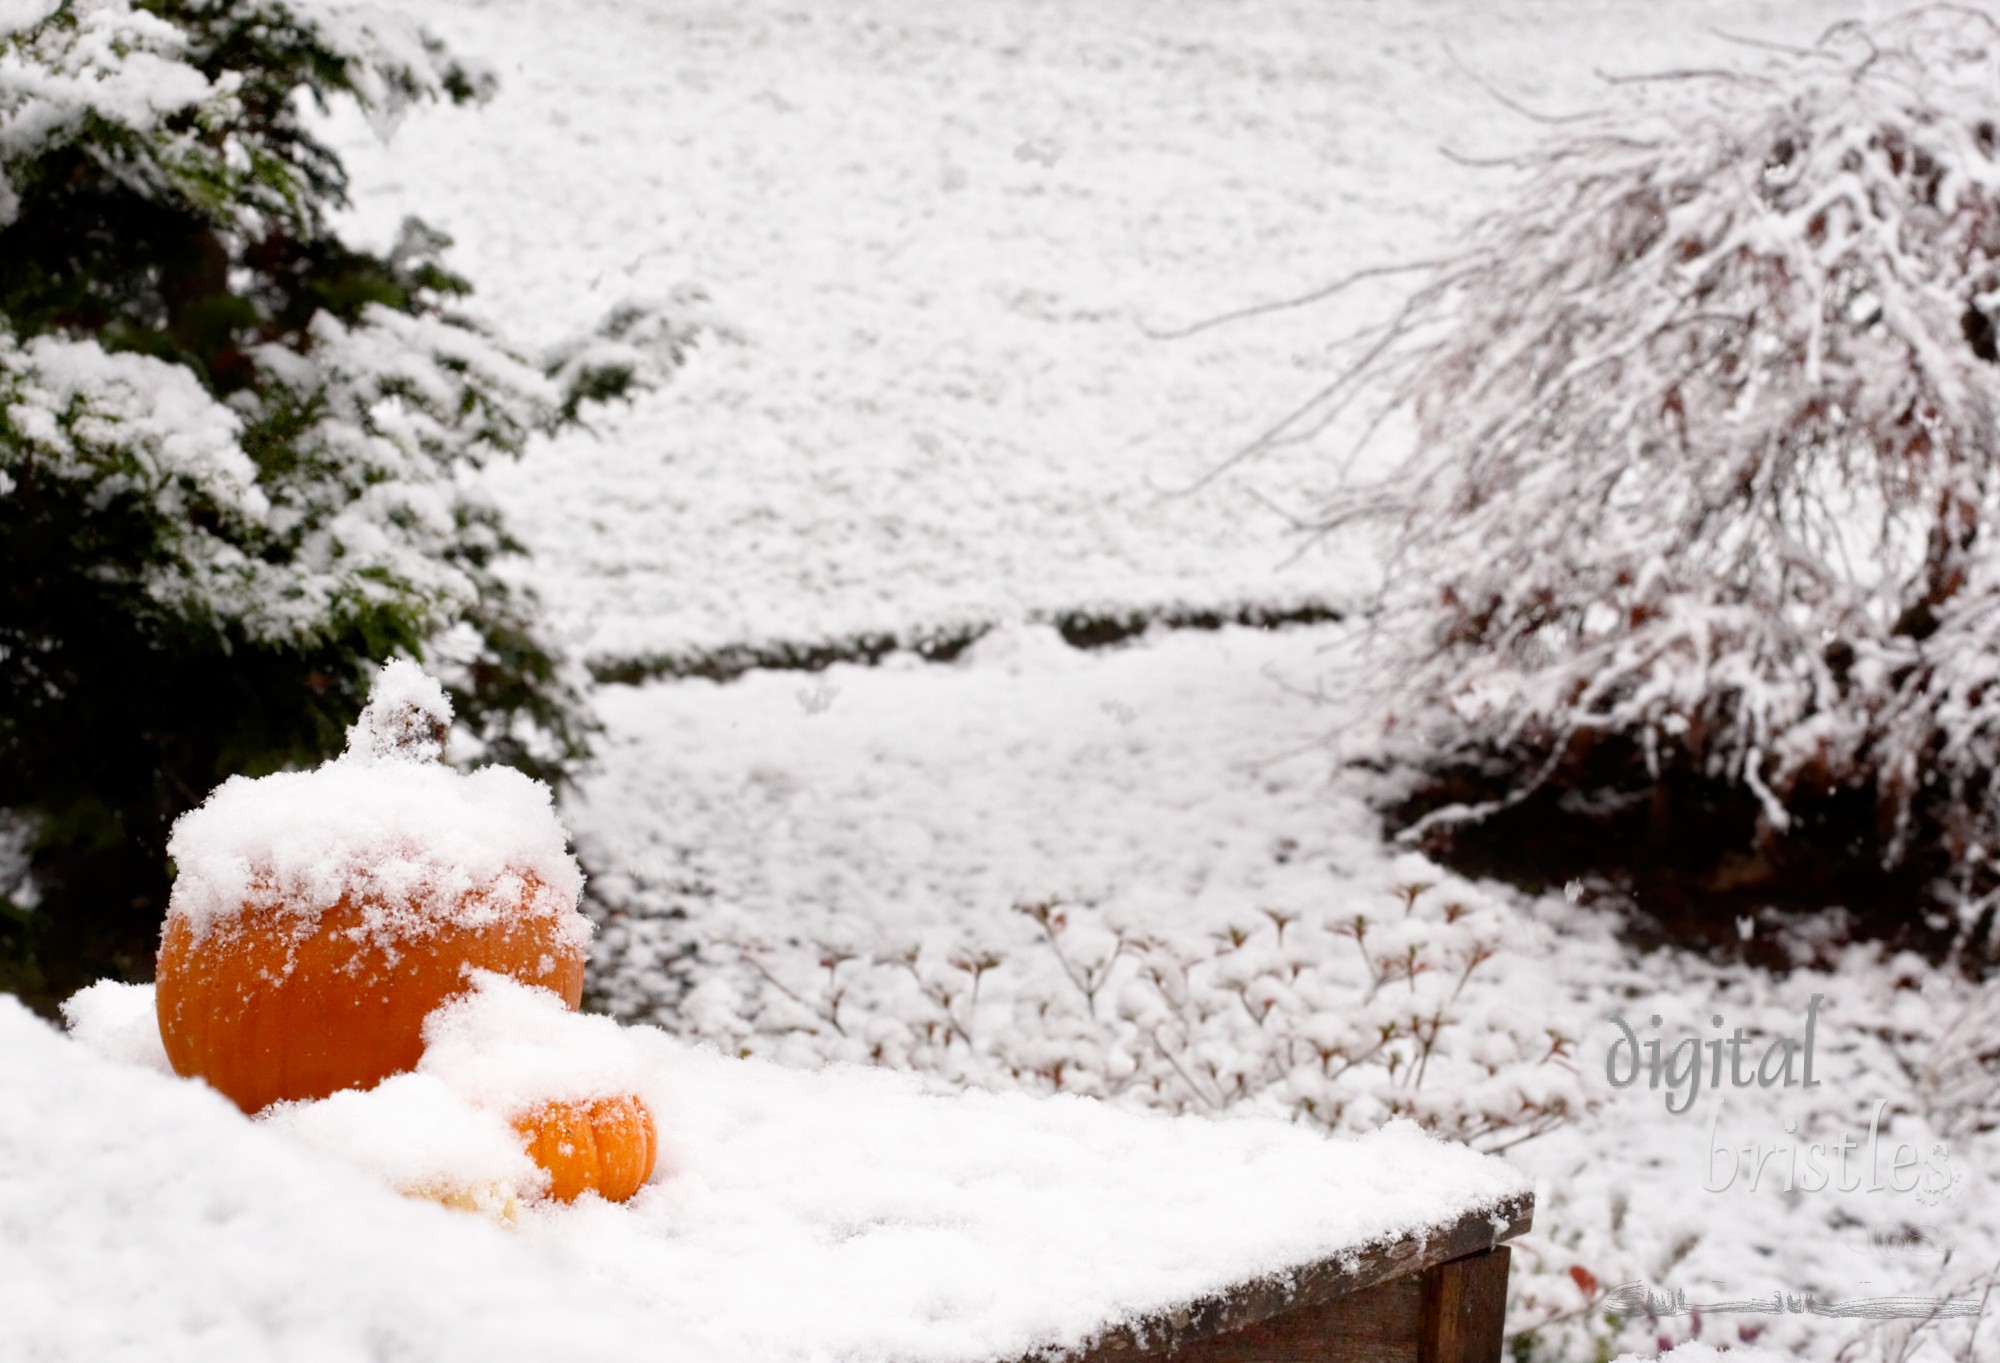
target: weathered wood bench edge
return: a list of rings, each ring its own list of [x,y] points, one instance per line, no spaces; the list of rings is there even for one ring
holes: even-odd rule
[[[1078,1347],[1045,1349],[1025,1356],[1016,1363],[1129,1363],[1136,1358],[1230,1332],[1363,1291],[1502,1244],[1532,1228],[1534,1201],[1532,1191],[1472,1207],[1453,1223],[1423,1232],[1365,1244],[1343,1254],[1212,1293],[1167,1311],[1152,1313],[1118,1324]]]

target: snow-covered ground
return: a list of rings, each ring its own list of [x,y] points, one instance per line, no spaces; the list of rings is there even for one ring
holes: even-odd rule
[[[1543,109],[1603,99],[1591,72],[1715,59],[1729,49],[1710,29],[1797,40],[1848,12],[1815,5],[1195,6],[868,3],[833,12],[751,4],[687,17],[606,5],[570,54],[589,79],[530,61],[491,110],[436,119],[360,165],[376,221],[502,194],[579,211],[445,216],[493,307],[576,326],[624,290],[700,286],[724,328],[668,390],[532,457],[498,484],[541,555],[545,586],[597,658],[941,628],[1074,608],[1350,599],[1369,579],[1366,553],[1342,543],[1291,564],[1283,519],[1327,482],[1332,436],[1173,497],[1323,382],[1341,336],[1377,316],[1395,281],[1168,341],[1155,333],[1431,252],[1506,187],[1441,155],[1513,147],[1537,130],[1482,92],[1470,72]],[[994,634],[952,668],[903,665],[607,691],[605,767],[572,815],[607,898],[629,912],[608,926],[596,981],[602,1003],[787,1058],[884,1053],[990,1083],[1106,1042],[1024,1022],[1069,986],[1021,903],[1068,897],[1081,924],[1132,922],[1223,932],[1265,907],[1348,912],[1386,894],[1401,870],[1319,738],[1349,717],[1307,697],[1339,632],[1185,634],[1086,657],[1032,626]],[[1513,1153],[1541,1178],[1542,1222],[1522,1253],[1516,1324],[1592,1311],[1578,1281],[1684,1286],[1695,1301],[1812,1290],[1828,1296],[1950,1295],[1996,1255],[1992,1138],[1956,1146],[1954,1199],[1703,1190],[1707,1105],[1670,1117],[1657,1091],[1612,1089],[1602,1078],[1614,1014],[1664,1017],[1669,1044],[1719,1014],[1755,1033],[1796,1035],[1813,991],[1843,1001],[1826,1025],[1841,1066],[1807,1104],[1780,1090],[1729,1090],[1720,1134],[1737,1145],[1864,1133],[1876,1098],[1890,1099],[1895,1140],[1929,1151],[1909,1074],[1963,1001],[1896,988],[1894,971],[1849,959],[1846,980],[1764,978],[1665,958],[1634,964],[1590,915],[1561,902],[1514,906],[1510,950],[1480,977],[1472,1010],[1520,1008],[1570,1032],[1597,1114]],[[1745,1315],[1627,1327],[1624,1346],[1684,1336],[1781,1340],[1815,1358],[1902,1327]],[[924,1044],[942,979],[899,964],[913,948],[934,962],[984,959],[981,1050]],[[498,6],[438,20],[505,54],[531,9]],[[635,102],[655,108],[645,157],[609,130]],[[1554,1355],[1591,1347],[1551,1331]]]
[[[425,116],[385,151],[353,132],[362,224],[378,234],[411,210],[450,229],[489,309],[552,337],[627,294],[700,288],[716,329],[670,387],[497,475],[496,487],[539,554],[540,582],[582,648],[598,661],[883,632],[903,638],[1075,609],[1350,600],[1369,583],[1366,547],[1336,542],[1293,562],[1284,517],[1324,486],[1350,424],[1176,496],[1325,382],[1346,336],[1394,298],[1394,278],[1172,340],[1161,332],[1434,252],[1507,186],[1444,156],[1514,148],[1539,131],[1480,87],[1556,112],[1606,98],[1593,73],[1716,61],[1738,52],[1715,32],[1797,41],[1866,8],[1810,3],[1233,4],[865,3],[811,8],[764,2],[692,10],[591,3],[553,51],[535,42],[543,8],[525,1],[426,13],[501,69],[502,95],[483,111]],[[1151,1062],[1082,1010],[1059,957],[1020,904],[1069,900],[1072,945],[1108,954],[1123,926],[1224,935],[1267,910],[1362,913],[1407,875],[1320,737],[1340,735],[1352,716],[1308,697],[1342,631],[1190,633],[1084,656],[1032,626],[1000,630],[950,668],[915,664],[606,690],[604,766],[571,814],[604,898],[622,909],[603,934],[595,985],[601,1004],[787,1059],[874,1054],[977,1082],[1117,1086]],[[1508,946],[1472,983],[1468,1014],[1521,1011],[1564,1032],[1596,1113],[1512,1152],[1541,1179],[1542,1221],[1519,1257],[1516,1325],[1574,1313],[1550,1356],[1585,1356],[1606,1289],[1636,1279],[1708,1300],[1808,1290],[1839,1298],[1956,1292],[1997,1257],[1993,1136],[1954,1130],[1952,1198],[1703,1189],[1709,1099],[1671,1116],[1660,1091],[1605,1082],[1614,1013],[1671,1045],[1717,1016],[1764,1036],[1798,1034],[1811,993],[1829,994],[1819,1089],[1727,1089],[1721,1139],[1769,1145],[1864,1133],[1879,1098],[1896,1139],[1928,1154],[1935,1128],[1914,1083],[1964,998],[1856,957],[1785,982],[1662,956],[1635,963],[1583,907],[1497,897]],[[1628,1326],[1619,1343],[1759,1336],[1828,1358],[1850,1339],[1872,1350],[1902,1326],[1746,1314]],[[932,1038],[971,997],[954,960],[982,967],[973,1042]],[[1273,1081],[1254,1100],[1282,1112],[1297,1093]],[[1147,1099],[1194,1106],[1200,1078]],[[1223,1048],[1265,1044],[1235,1028],[1208,1038]]]
[[[362,232],[382,237],[412,211],[453,234],[483,311],[519,337],[552,340],[624,296],[700,289],[708,332],[672,385],[493,474],[561,624],[596,661],[999,622],[961,660],[605,688],[603,762],[567,813],[608,904],[592,988],[614,1011],[788,1061],[878,1057],[980,1086],[1102,1090],[1130,1103],[1193,1109],[1230,1097],[1203,1078],[1241,1073],[1244,1107],[1297,1117],[1306,1088],[1268,1061],[1369,994],[1366,958],[1309,954],[1348,914],[1389,912],[1412,875],[1437,880],[1424,909],[1461,901],[1499,949],[1471,975],[1429,1089],[1446,1092],[1489,1062],[1525,1095],[1577,1100],[1572,1120],[1506,1154],[1537,1181],[1537,1228],[1517,1249],[1515,1326],[1541,1326],[1542,1358],[1600,1358],[1685,1337],[1770,1344],[1804,1359],[1892,1358],[1910,1330],[1925,1358],[2000,1357],[2000,1325],[1858,1319],[1732,1310],[1605,1326],[1606,1294],[1629,1282],[1698,1302],[1977,1296],[2000,1251],[2000,1141],[1974,1059],[2000,1017],[1968,991],[1856,949],[1784,979],[1664,953],[1636,960],[1589,905],[1458,883],[1381,845],[1361,775],[1339,768],[1344,630],[1186,632],[1081,654],[1026,618],[1071,609],[1351,600],[1372,571],[1364,545],[1337,543],[1292,562],[1283,516],[1328,482],[1338,433],[1184,490],[1326,380],[1340,337],[1394,297],[1394,280],[1173,340],[1157,333],[1435,250],[1506,187],[1439,154],[1507,149],[1536,131],[1482,90],[1475,75],[1545,109],[1604,98],[1590,73],[1717,59],[1727,31],[1796,41],[1863,7],[1804,0],[1337,4],[1251,0],[649,4],[636,0],[422,2],[413,8],[503,78],[490,106],[416,115],[386,149],[343,122]],[[509,1231],[400,1200],[190,1089],[61,1043],[1,1007],[0,1356],[117,1358],[121,1336],[78,1332],[82,1284],[129,1283],[157,1358],[160,1338],[330,1357],[541,1357],[557,1321],[566,1349],[654,1355],[673,1341],[626,1264],[607,1277],[591,1237],[626,1245],[620,1210],[587,1206]],[[1782,1191],[1782,1150],[1757,1188],[1719,1182],[1710,1086],[1678,1113],[1665,1090],[1606,1078],[1622,1015],[1637,1037],[1801,1037],[1817,993],[1817,1088],[1723,1087],[1715,1139],[1737,1150],[1853,1139],[1916,1152],[1914,1189]],[[1147,931],[1193,952],[1185,1044],[1144,1043],[1143,956],[1110,953]],[[1299,984],[1255,1017],[1198,1006],[1230,991],[1228,954]],[[242,1293],[182,1297],[162,1286],[205,1253],[233,1256]],[[137,1204],[171,1210],[187,1240],[121,1237],[108,1217]],[[1023,905],[1064,903],[1067,956]],[[1181,1087],[1152,1076],[1190,1058],[1215,1062]],[[1104,1016],[1074,981],[1103,962]],[[1525,1039],[1552,1029],[1565,1048],[1542,1064]],[[102,1213],[87,1236],[58,1211],[83,1202]],[[28,1252],[43,1216],[75,1233]],[[1451,945],[1427,917],[1412,946]],[[306,1252],[288,1227],[324,1227]]]
[[[669,388],[498,473],[495,484],[540,559],[541,586],[594,657],[672,656],[717,646],[916,633],[1058,609],[1346,600],[1368,573],[1351,545],[1329,546],[1293,563],[1285,518],[1328,481],[1328,443],[1283,450],[1194,494],[1185,491],[1325,382],[1341,336],[1380,317],[1398,282],[1382,279],[1317,308],[1273,313],[1176,341],[1155,336],[1242,307],[1303,294],[1357,270],[1421,260],[1505,189],[1504,181],[1447,159],[1517,148],[1540,131],[1478,85],[1558,111],[1605,98],[1592,69],[1643,70],[1731,50],[1708,29],[1804,40],[1857,8],[1814,0],[1681,0],[1653,7],[1585,0],[1422,0],[1400,4],[1023,0],[689,3],[426,0],[414,11],[498,69],[501,93],[484,109],[422,113],[385,148],[356,119],[344,135],[363,232],[386,241],[406,212],[449,231],[483,310],[526,339],[550,339],[587,324],[620,298],[702,289],[717,329]]]

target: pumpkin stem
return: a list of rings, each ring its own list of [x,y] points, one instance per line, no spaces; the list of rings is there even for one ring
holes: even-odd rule
[[[440,683],[413,662],[399,659],[388,662],[377,676],[367,704],[348,736],[347,756],[367,762],[394,761],[421,762],[442,760],[453,709]]]

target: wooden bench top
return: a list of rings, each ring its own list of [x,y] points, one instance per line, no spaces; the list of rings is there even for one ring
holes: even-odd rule
[[[1086,1346],[1052,1355],[1071,1363],[1131,1363],[1139,1359],[1171,1357],[1186,1363],[1283,1363],[1321,1359],[1328,1363],[1491,1363],[1499,1358],[1500,1326],[1504,1319],[1507,1261],[1504,1243],[1532,1228],[1533,1195],[1522,1193],[1472,1210],[1433,1232],[1401,1235],[1351,1253],[1309,1263],[1292,1272],[1260,1277],[1109,1328]],[[1467,1316],[1472,1329],[1450,1330],[1456,1316]],[[1048,1361],[1050,1353],[1028,1356]]]

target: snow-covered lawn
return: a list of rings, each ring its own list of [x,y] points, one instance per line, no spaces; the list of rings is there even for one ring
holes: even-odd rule
[[[1080,654],[1033,627],[992,635],[951,666],[916,664],[606,690],[603,706],[616,738],[574,819],[609,900],[627,907],[601,938],[598,987],[612,1009],[795,1063],[871,1057],[976,1084],[1109,1094],[1119,1101],[1201,1112],[1242,1073],[1241,1108],[1309,1119],[1319,1090],[1267,1065],[1275,1046],[1357,1015],[1369,1001],[1365,967],[1344,941],[1316,951],[1310,931],[1364,913],[1395,928],[1397,886],[1417,880],[1498,923],[1496,956],[1472,975],[1426,1089],[1477,1103],[1494,1082],[1478,1065],[1502,1042],[1510,1102],[1551,1088],[1592,1109],[1507,1155],[1537,1177],[1537,1229],[1516,1248],[1516,1325],[1601,1314],[1604,1294],[1626,1282],[1713,1302],[1815,1292],[1823,1299],[1976,1296],[2000,1249],[1992,1081],[1958,1092],[1996,1026],[1992,997],[1933,977],[1920,963],[1854,947],[1788,977],[1621,946],[1604,914],[1559,895],[1536,900],[1459,880],[1384,845],[1354,773],[1329,781],[1330,751],[1304,739],[1340,728],[1341,705],[1300,694],[1299,683],[1346,667],[1337,629],[1163,634],[1122,650]],[[1746,1079],[1775,1039],[1802,1041],[1813,1013],[1815,1088],[1734,1086],[1726,1053],[1717,1088],[1704,1050],[1700,1080],[1614,1086],[1631,1068],[1614,1016],[1626,1018],[1640,1046],[1746,1033]],[[1215,1059],[1220,1075],[1178,1078],[1146,1032],[1144,959],[1120,957],[1091,1008],[1067,974],[1110,957],[1117,927],[1165,937],[1205,964],[1190,973],[1188,1068]],[[1863,1324],[1790,1315],[1708,1318],[1703,1339],[1761,1338],[1829,1359]],[[1068,899],[1068,965],[1016,904]],[[1262,1023],[1250,1022],[1230,990],[1243,976],[1287,981]],[[1565,1064],[1539,1068],[1524,1044],[1551,1028],[1574,1040]],[[1881,1101],[1875,1153],[1833,1170],[1843,1135],[1864,1151]],[[1293,955],[1273,948],[1270,911],[1292,917]],[[1548,1357],[1587,1357],[1588,1343],[1554,1332]],[[1904,1144],[1921,1166],[1881,1188]],[[976,996],[953,960],[986,962]],[[1805,1149],[1816,1141],[1836,1186],[1811,1171]],[[1690,1318],[1661,1322],[1662,1337],[1685,1338]],[[1616,1338],[1626,1348],[1655,1337],[1637,1326]],[[1747,1144],[1766,1164],[1751,1182]]]
[[[1175,496],[1326,381],[1336,338],[1380,316],[1398,281],[1170,342],[1152,334],[1310,290],[1358,270],[1421,259],[1505,189],[1503,181],[1445,158],[1518,148],[1540,129],[1487,95],[1467,72],[1554,110],[1604,98],[1592,68],[1632,71],[1716,57],[1726,46],[1707,29],[1808,40],[1849,8],[1815,0],[1684,0],[1648,7],[1580,0],[1424,0],[1403,4],[1006,0],[689,4],[424,1],[414,11],[498,70],[502,92],[488,107],[414,117],[385,148],[356,120],[343,136],[365,235],[387,239],[406,212],[449,231],[483,309],[529,339],[555,339],[626,295],[702,289],[718,330],[669,388],[496,474],[496,488],[540,558],[541,585],[594,657],[673,655],[723,645],[921,632],[1038,610],[1347,599],[1367,569],[1347,545],[1290,564],[1284,521],[1329,475],[1327,443],[1284,451],[1195,495]]]

